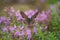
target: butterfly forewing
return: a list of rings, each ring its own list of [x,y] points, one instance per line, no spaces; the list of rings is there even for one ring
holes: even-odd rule
[[[25,18],[27,24],[30,24],[31,19],[28,18],[28,15],[27,17],[25,13],[21,11],[20,13],[23,18]]]
[[[21,16],[26,19],[29,18],[23,13],[25,12],[20,11]]]
[[[34,21],[34,20],[37,16],[39,12],[38,10],[32,17],[31,20]]]

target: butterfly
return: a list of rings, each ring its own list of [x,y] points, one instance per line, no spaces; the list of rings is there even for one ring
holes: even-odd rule
[[[39,12],[38,10],[31,18],[27,18],[29,17],[22,11],[20,11],[21,16],[26,19],[27,23],[28,24],[32,24],[36,21],[34,19],[36,18]]]

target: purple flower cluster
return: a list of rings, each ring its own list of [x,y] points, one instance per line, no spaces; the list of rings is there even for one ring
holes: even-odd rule
[[[42,10],[41,14],[38,15],[35,19],[35,21],[42,21],[50,19],[48,18],[50,14],[50,10],[46,11],[47,12],[43,11]]]
[[[9,17],[1,16],[0,19],[0,24],[3,23],[6,25],[8,25],[10,22],[10,18]]]
[[[15,28],[16,27],[10,26],[9,29],[11,32],[14,32]]]
[[[24,13],[27,16],[28,19],[30,19],[30,22],[32,21],[33,22],[33,24],[30,24],[28,25],[28,24],[25,24],[23,20],[25,20],[26,22],[28,22],[26,21],[27,19],[26,18],[23,18],[22,14],[22,15],[20,10],[18,10],[17,11],[14,9],[14,7],[11,7],[9,8],[7,7],[3,10],[10,15],[7,17],[6,16],[2,16],[0,17],[0,24],[3,23],[5,24],[4,27],[2,27],[2,30],[4,32],[12,33],[12,35],[14,35],[14,37],[24,37],[24,36],[27,36],[27,39],[30,40],[32,38],[32,35],[34,33],[34,34],[38,34],[38,31],[36,27],[37,25],[39,25],[38,23],[40,22],[42,22],[42,24],[46,24],[49,19],[50,16],[50,10],[47,10],[47,11],[43,11],[41,13],[39,12],[38,15],[35,18],[33,18],[33,21],[32,20],[31,18],[32,18],[32,16],[34,16],[39,10],[36,9],[36,10],[28,10],[28,11],[26,11]],[[19,22],[22,22],[19,26],[16,26],[17,24],[16,25],[14,24],[15,23],[15,20],[13,22],[11,22],[11,19],[12,17],[15,17],[16,20],[16,23]],[[40,30],[46,30],[48,27],[47,25],[44,26],[40,26]],[[28,28],[28,26],[33,28]],[[54,8],[54,7],[51,7],[51,8]],[[13,27],[12,25],[14,25]],[[32,32],[34,32],[32,33]],[[34,22],[33,21],[34,21]],[[13,23],[14,22],[14,23]],[[22,25],[21,24],[22,24]],[[26,26],[26,27],[25,26]],[[32,30],[33,29],[33,30]]]
[[[2,30],[3,32],[7,32],[8,31],[7,27],[3,27]]]
[[[17,20],[23,20],[23,18],[20,13],[20,10],[17,10],[15,14],[15,15],[17,18]]]
[[[6,7],[5,6],[4,11],[10,15],[8,16],[13,16],[15,12],[15,11],[14,7]]]

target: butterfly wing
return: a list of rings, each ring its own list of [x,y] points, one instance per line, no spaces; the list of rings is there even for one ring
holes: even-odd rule
[[[39,12],[37,12],[32,16],[31,20],[32,19],[36,18]]]
[[[34,20],[37,16],[39,12],[38,10],[31,18],[28,18],[28,22],[29,24],[33,24],[35,20]]]
[[[20,11],[21,16],[26,19],[28,18],[24,13],[23,11]]]
[[[25,13],[21,11],[20,13],[23,18],[25,18],[27,24],[30,24],[31,19],[29,17],[28,19],[28,15],[27,17]]]
[[[34,20],[37,16],[39,12],[38,10],[32,17],[31,20],[33,21],[30,21],[34,23]]]

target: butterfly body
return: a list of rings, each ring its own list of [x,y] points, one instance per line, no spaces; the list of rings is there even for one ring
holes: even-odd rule
[[[27,18],[27,22],[29,25],[32,20],[29,18]]]

